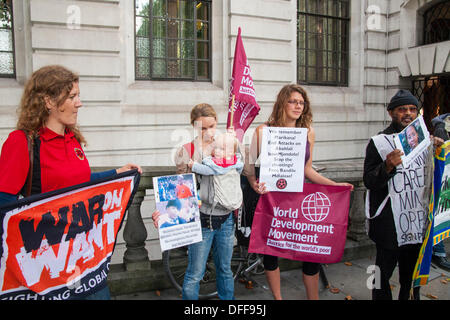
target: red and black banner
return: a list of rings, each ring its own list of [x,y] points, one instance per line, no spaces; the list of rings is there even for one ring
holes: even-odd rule
[[[117,234],[121,227],[127,210],[139,185],[140,176],[136,169],[111,177],[21,199],[16,202],[0,208],[0,233],[1,237],[0,254],[0,300],[58,300],[79,299],[92,294],[105,287],[109,268],[109,263],[114,250]]]

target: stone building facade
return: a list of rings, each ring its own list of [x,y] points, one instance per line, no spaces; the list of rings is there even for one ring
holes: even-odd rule
[[[227,113],[229,85],[238,26],[242,28],[242,38],[252,73],[256,95],[262,110],[244,138],[244,143],[249,143],[255,127],[267,119],[279,90],[285,84],[298,82],[300,22],[302,0],[210,0],[209,81],[176,80],[170,79],[136,80],[136,15],[138,4],[133,0],[14,0],[1,2],[12,3],[12,22],[14,69],[13,75],[0,78],[0,146],[15,127],[16,113],[25,81],[35,69],[48,64],[62,64],[80,74],[81,98],[84,106],[79,113],[79,123],[88,143],[85,151],[92,166],[119,166],[130,161],[145,166],[171,166],[174,149],[193,137],[193,130],[189,123],[189,112],[194,105],[201,102],[209,103],[218,111],[219,129],[224,130]],[[412,89],[417,83],[423,87],[415,93],[422,96],[425,82],[430,79],[446,83],[450,70],[450,42],[448,35],[437,42],[425,44],[424,19],[449,21],[450,11],[438,17],[426,17],[430,9],[437,6],[448,8],[448,1],[430,0],[307,0],[308,3],[349,6],[346,34],[348,60],[344,66],[347,75],[345,85],[334,85],[302,83],[308,92],[312,105],[316,135],[314,161],[323,163],[363,159],[368,139],[386,126],[390,119],[385,110],[390,98],[398,88]],[[148,200],[142,207],[147,216],[146,225],[149,230],[149,246],[154,248],[156,235],[148,219],[152,204]],[[158,257],[158,250],[150,250],[153,259]],[[443,91],[448,96],[449,88],[442,85]],[[436,113],[436,107],[432,107],[429,112]]]

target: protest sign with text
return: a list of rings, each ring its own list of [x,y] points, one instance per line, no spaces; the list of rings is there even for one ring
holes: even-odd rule
[[[266,183],[266,187],[268,191],[294,192],[302,192],[304,181],[304,169],[307,139],[307,128],[271,127],[264,127],[263,132],[261,153],[260,160],[261,158],[260,181]]]
[[[261,195],[258,203],[253,220],[251,237],[248,252],[266,254],[294,260],[322,263],[334,263],[340,261],[345,246],[351,187],[343,186],[329,186],[305,183],[303,193],[295,193],[271,192]]]
[[[153,179],[153,183],[155,187],[155,195],[156,209],[160,212],[159,225],[159,233],[161,250],[164,251],[202,241],[202,237],[198,197],[196,187],[196,181],[194,173],[155,177]]]
[[[0,299],[20,299],[27,300],[56,299],[61,300],[81,298],[94,293],[105,286],[109,268],[109,264],[115,245],[117,234],[139,183],[139,174],[134,170],[107,178],[25,198],[4,207],[0,208],[0,232],[1,236],[0,259]]]
[[[428,146],[407,165],[401,164],[396,167],[395,175],[388,182],[388,188],[390,203],[392,209],[397,238],[397,242],[399,246],[418,243],[422,243],[426,224],[426,218],[428,214],[428,204],[431,191],[432,173],[429,169],[432,164],[432,159],[428,158],[433,156]],[[394,141],[396,135],[390,135],[380,134],[371,138],[372,139],[378,152],[383,160],[396,148]],[[370,216],[368,210],[369,206],[366,204],[366,218]],[[370,190],[368,190],[366,201],[368,204],[369,195]],[[384,201],[382,205],[387,204]],[[369,218],[372,220],[375,216]]]

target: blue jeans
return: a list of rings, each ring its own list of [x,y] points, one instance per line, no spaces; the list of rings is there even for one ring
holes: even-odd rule
[[[207,259],[212,245],[213,247],[213,255],[216,272],[216,280],[218,295],[221,300],[234,300],[234,281],[231,269],[231,260],[233,251],[234,237],[234,221],[233,214],[230,214],[229,218],[222,224],[220,228],[213,230],[206,228],[202,228],[202,232],[203,240],[198,243],[190,244],[188,251],[188,265],[184,279],[182,291],[182,296],[183,300],[198,300],[199,290],[199,284],[205,273]]]

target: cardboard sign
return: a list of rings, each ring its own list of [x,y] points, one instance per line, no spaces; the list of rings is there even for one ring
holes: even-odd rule
[[[127,209],[137,188],[139,176],[135,170],[108,179],[67,188],[22,199],[0,211],[1,222],[0,281],[0,299],[56,299],[61,300],[79,298],[92,294],[105,286],[111,257],[113,253],[117,234],[123,221]]]
[[[199,208],[199,203],[197,195],[195,175],[191,173],[185,174],[155,177],[152,179],[155,187],[155,197],[156,207],[161,215],[159,221],[159,233],[161,250],[164,251],[202,241],[202,235]]]
[[[304,171],[307,137],[307,128],[266,127],[264,127],[262,140],[261,157],[260,181],[266,183],[267,191],[294,192],[302,192],[304,181]]]

